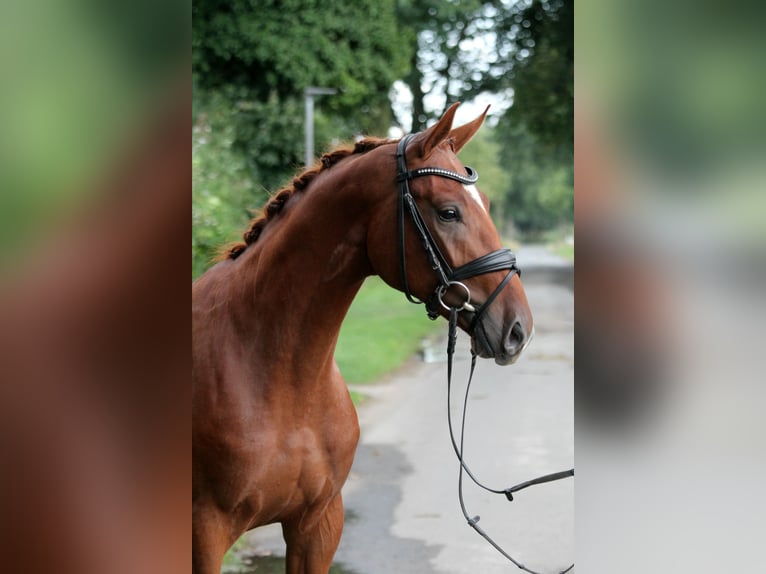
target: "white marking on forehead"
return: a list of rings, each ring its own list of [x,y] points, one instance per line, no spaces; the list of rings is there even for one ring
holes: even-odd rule
[[[477,189],[474,185],[470,184],[471,185],[464,185],[463,187],[482,209],[486,212],[486,209],[483,203],[480,195]]]

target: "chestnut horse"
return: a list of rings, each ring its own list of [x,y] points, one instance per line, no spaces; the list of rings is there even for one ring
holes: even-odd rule
[[[245,235],[245,239],[193,284],[193,573],[219,574],[224,553],[245,531],[264,524],[281,523],[286,546],[287,573],[327,573],[344,527],[341,490],[351,467],[359,435],[356,412],[333,355],[342,321],[365,277],[376,274],[392,287],[426,302],[436,290],[440,304],[430,308],[433,315],[459,310],[458,325],[472,334],[474,352],[504,365],[515,360],[532,335],[532,318],[519,277],[508,264],[478,270],[457,287],[453,280],[440,291],[439,270],[420,228],[424,227],[445,265],[461,266],[499,253],[503,260],[510,251],[501,249],[501,241],[489,215],[487,199],[474,188],[475,174],[459,162],[456,155],[478,130],[487,112],[469,123],[452,130],[455,103],[434,126],[403,141],[364,139],[352,149],[337,150],[323,156],[320,164],[295,178],[290,186],[273,197]],[[404,188],[421,220],[402,220],[403,207],[396,192]],[[475,318],[482,313],[481,329],[473,329]]]

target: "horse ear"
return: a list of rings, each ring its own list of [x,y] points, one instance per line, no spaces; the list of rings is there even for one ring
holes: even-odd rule
[[[455,114],[460,103],[456,102],[446,111],[437,123],[420,134],[416,140],[419,145],[420,153],[420,157],[424,159],[428,158],[436,147],[449,137],[450,131]]]
[[[456,128],[449,133],[449,137],[453,140],[453,147],[456,155],[464,145],[469,141],[470,141],[484,121],[490,106],[488,105],[480,116],[468,123]]]

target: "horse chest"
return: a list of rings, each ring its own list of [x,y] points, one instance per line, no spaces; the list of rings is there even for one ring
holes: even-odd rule
[[[317,398],[311,408],[297,401],[291,403],[291,409],[270,408],[268,415],[259,417],[258,425],[252,429],[252,449],[239,453],[249,460],[235,464],[241,469],[250,468],[252,473],[247,478],[244,494],[258,510],[256,521],[268,522],[276,520],[307,507],[321,506],[339,492],[350,470],[359,435],[356,413],[344,387],[336,396],[332,387],[325,389],[322,399]]]
[[[276,465],[271,472],[293,479],[299,488],[310,491],[313,495],[315,490],[324,488],[326,481],[341,486],[349,470],[358,439],[358,425],[355,412],[352,405],[350,410],[337,405],[326,405],[322,408],[316,410],[315,416],[308,416],[305,412],[297,416],[287,428],[283,427],[277,447],[279,453],[278,457],[282,464]]]

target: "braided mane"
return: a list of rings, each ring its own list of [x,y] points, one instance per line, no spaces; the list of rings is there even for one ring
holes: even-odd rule
[[[225,247],[219,259],[235,259],[244,252],[248,245],[256,242],[266,225],[281,212],[283,208],[292,196],[296,193],[304,191],[316,177],[320,173],[330,168],[348,156],[365,153],[382,145],[395,142],[397,140],[369,137],[356,142],[353,147],[344,147],[338,148],[322,155],[318,163],[297,175],[290,183],[276,192],[266,204],[258,215],[252,220],[248,229],[243,235],[244,242],[237,243]]]

